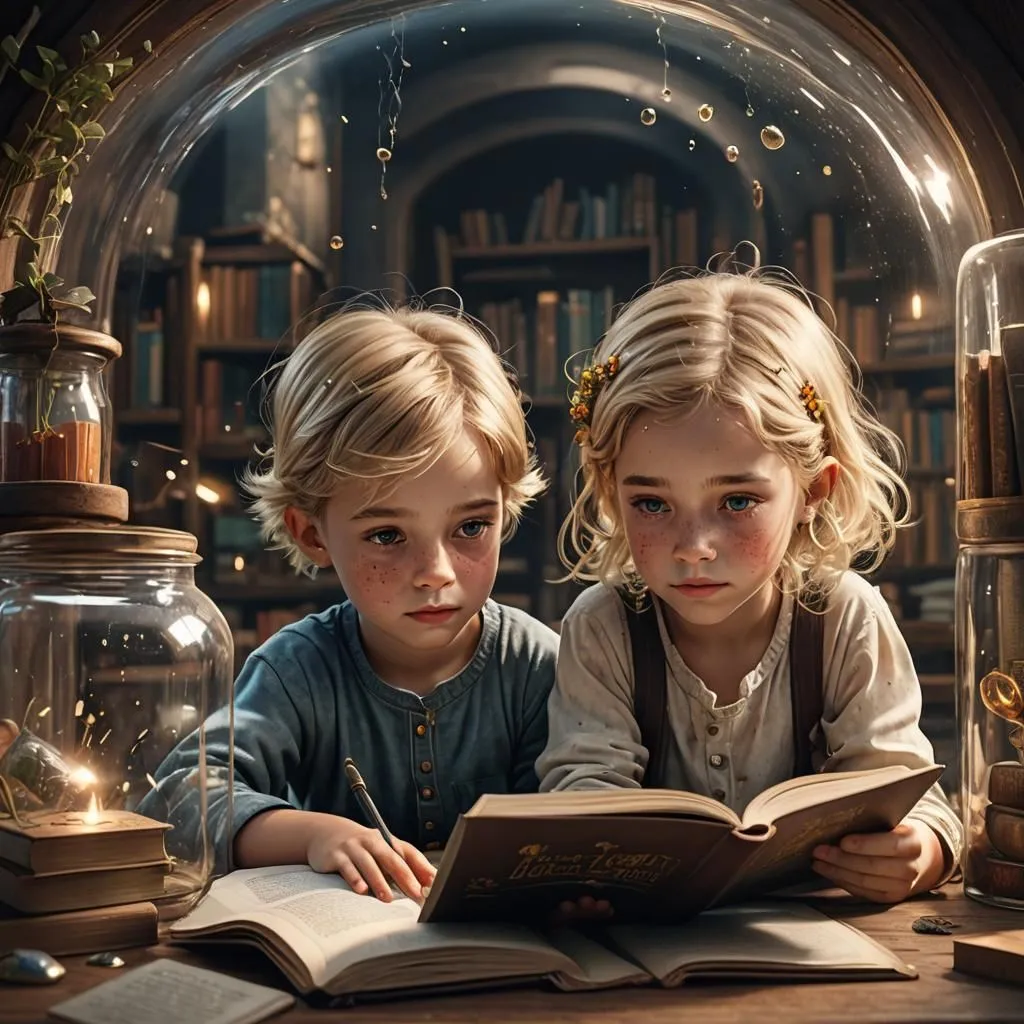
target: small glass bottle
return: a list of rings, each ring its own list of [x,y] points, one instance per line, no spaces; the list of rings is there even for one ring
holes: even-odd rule
[[[1024,909],[1024,530],[1024,314],[1024,232],[1014,232],[971,247],[961,261],[957,294],[958,496],[957,531],[961,547],[957,566],[956,633],[962,810],[966,834],[963,874],[967,894],[981,901]]]
[[[103,372],[109,361],[121,355],[121,345],[109,335],[77,326],[30,323],[0,327],[0,483],[20,483],[40,481],[69,481],[93,484],[110,484],[111,409]]]
[[[215,866],[229,864],[229,851],[220,849],[207,813],[213,804],[231,821],[231,739],[225,764],[206,764],[205,724],[212,713],[223,708],[230,727],[233,662],[232,635],[219,609],[194,583],[197,539],[188,533],[152,528],[112,527],[39,530],[0,535],[0,713],[0,775],[19,814],[134,812],[172,825],[164,839],[170,863],[162,898],[155,899],[164,918],[186,913],[208,882]],[[198,736],[198,760],[191,770],[160,778],[160,766],[169,751],[188,735]]]

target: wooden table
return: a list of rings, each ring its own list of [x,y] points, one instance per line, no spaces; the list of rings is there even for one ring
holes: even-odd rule
[[[723,1022],[777,1020],[790,1022],[829,1021],[1024,1021],[1024,988],[970,978],[952,971],[952,936],[916,934],[911,927],[915,917],[937,914],[959,924],[956,935],[1024,927],[1024,913],[986,907],[964,897],[959,886],[950,886],[938,893],[892,907],[882,907],[839,897],[811,901],[832,916],[851,922],[917,967],[920,977],[915,981],[778,984],[691,983],[676,990],[628,989],[574,995],[536,988],[439,998],[398,1001],[343,1010],[312,1009],[302,1003],[273,1021],[283,1024],[309,1024],[329,1019],[360,1024],[367,1022],[515,1022],[556,1021],[566,1024],[618,1024],[643,1018],[646,1024],[675,1024],[680,1021]],[[85,956],[64,958],[68,973],[59,984],[42,988],[0,986],[0,1024],[43,1023],[48,1007],[113,976],[110,970],[84,966]],[[261,955],[241,947],[212,949],[201,954],[165,945],[123,953],[130,967],[158,956],[169,956],[286,989],[287,983]]]

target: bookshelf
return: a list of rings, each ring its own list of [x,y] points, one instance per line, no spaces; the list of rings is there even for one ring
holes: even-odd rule
[[[238,664],[260,642],[286,623],[341,596],[339,585],[294,576],[277,553],[266,552],[242,501],[237,480],[266,434],[260,415],[260,376],[291,345],[291,330],[327,283],[322,261],[300,244],[266,235],[259,227],[210,237],[176,239],[174,256],[143,265],[129,259],[122,265],[115,308],[116,330],[126,344],[113,381],[116,441],[123,453],[121,482],[130,489],[133,521],[182,529],[197,535],[204,560],[197,572],[197,583],[217,602],[232,627]]]

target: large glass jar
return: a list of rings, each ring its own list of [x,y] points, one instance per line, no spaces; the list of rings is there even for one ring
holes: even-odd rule
[[[957,533],[962,546],[957,567],[957,615],[958,711],[961,739],[962,806],[967,837],[964,870],[966,892],[979,900],[1024,908],[1024,530],[1024,500],[1021,483],[1024,478],[1024,232],[1017,231],[969,248],[960,265],[957,290],[958,476]]]
[[[186,912],[204,888],[216,864],[229,863],[224,841],[208,823],[208,807],[215,801],[228,810],[224,820],[230,821],[231,767],[207,767],[203,725],[213,712],[231,707],[234,650],[228,624],[212,601],[194,585],[197,539],[188,533],[152,528],[115,527],[94,529],[72,528],[11,533],[0,537],[0,776],[22,815],[135,812],[171,825],[164,838],[170,864],[159,905],[163,918]],[[170,750],[188,735],[198,739],[196,757],[189,769],[164,776],[159,767]]]
[[[42,481],[69,481],[108,485],[110,477],[111,410],[103,372],[110,359],[121,356],[121,344],[108,335],[80,327],[39,323],[20,323],[0,328],[0,484]]]
[[[957,640],[959,685],[958,712],[961,734],[961,777],[963,810],[967,841],[963,868],[966,892],[982,901],[1024,908],[1024,545],[972,545],[961,549],[957,572]]]

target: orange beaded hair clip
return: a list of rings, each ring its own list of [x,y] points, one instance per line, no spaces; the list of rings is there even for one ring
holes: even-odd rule
[[[825,403],[818,395],[814,386],[809,382],[805,382],[799,392],[801,400],[810,418],[817,422],[822,422]]]
[[[620,360],[618,355],[613,354],[603,363],[590,366],[582,370],[578,384],[570,399],[570,418],[578,425],[574,438],[575,443],[581,446],[588,442],[593,404],[600,392],[618,372]]]

